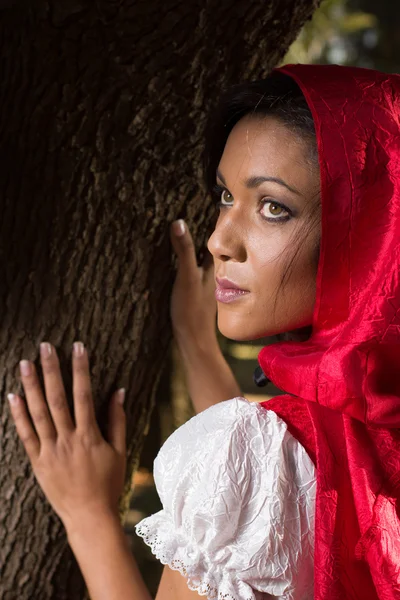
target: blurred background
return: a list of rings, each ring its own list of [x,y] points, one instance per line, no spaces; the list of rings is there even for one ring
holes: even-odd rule
[[[400,1],[390,0],[324,0],[311,21],[307,23],[285,57],[283,63],[302,63],[339,64],[373,68],[386,72],[400,73]],[[134,525],[144,517],[162,509],[155,489],[152,474],[153,461],[161,445],[172,432],[194,415],[186,388],[178,352],[172,347],[167,366],[162,376],[147,437],[141,456],[140,465],[132,483],[133,491],[125,526],[132,548],[151,593],[155,596],[158,585],[162,567],[152,555],[147,547],[134,533]],[[220,337],[220,343],[225,356],[235,374],[243,393],[251,401],[262,401],[281,392],[271,385],[258,389],[253,382],[253,373],[257,363],[257,355],[263,346],[276,340],[271,339],[261,340],[256,343],[236,343]]]

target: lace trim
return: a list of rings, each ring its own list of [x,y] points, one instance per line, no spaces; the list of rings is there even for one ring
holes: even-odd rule
[[[186,577],[188,587],[191,591],[195,591],[201,596],[207,596],[208,600],[256,600],[254,595],[247,598],[239,598],[229,593],[224,593],[218,589],[208,575],[202,578],[193,573],[188,572],[196,566],[185,565],[181,559],[172,558],[168,559],[165,546],[165,542],[161,539],[157,533],[152,533],[151,528],[142,521],[135,528],[137,535],[143,539],[145,543],[149,546],[152,552],[161,563],[170,567],[171,569],[179,572]]]

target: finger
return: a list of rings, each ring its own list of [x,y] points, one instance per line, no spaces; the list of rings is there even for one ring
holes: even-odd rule
[[[74,427],[69,407],[67,401],[65,390],[62,379],[59,362],[55,348],[50,344],[45,342],[40,345],[41,361],[44,380],[46,397],[49,408],[57,433],[62,433],[68,431],[72,431]]]
[[[125,390],[122,388],[113,395],[110,405],[108,432],[108,440],[118,453],[125,454],[126,450],[126,418],[123,404],[125,397]]]
[[[18,396],[14,394],[8,394],[8,398],[10,406],[11,413],[16,427],[17,433],[22,442],[30,460],[33,461],[39,456],[40,448],[40,442],[30,420],[24,401]]]
[[[54,440],[56,437],[56,431],[45,399],[42,390],[36,371],[35,366],[29,361],[23,359],[20,363],[21,378],[27,402],[27,406],[40,442],[48,440]]]
[[[198,276],[198,268],[194,244],[192,237],[184,221],[182,219],[173,222],[171,228],[171,241],[179,261],[178,270],[178,275],[183,276],[189,279]]]
[[[78,430],[85,431],[90,431],[100,433],[97,423],[95,413],[91,386],[91,382],[89,368],[89,364],[87,352],[82,342],[75,342],[73,346],[73,358],[72,362],[73,368],[73,387],[74,405],[76,426]]]

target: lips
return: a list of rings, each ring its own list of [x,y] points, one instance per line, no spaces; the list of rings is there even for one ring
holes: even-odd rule
[[[249,290],[243,289],[237,284],[227,279],[223,278],[216,278],[216,284],[215,297],[218,302],[227,303],[233,302],[237,300],[250,293]]]

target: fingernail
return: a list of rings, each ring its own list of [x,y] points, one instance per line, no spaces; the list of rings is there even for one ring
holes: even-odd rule
[[[75,342],[73,345],[73,350],[74,354],[76,357],[80,357],[83,355],[84,351],[84,344],[81,342]]]
[[[185,223],[183,219],[180,219],[173,222],[172,225],[173,230],[174,234],[178,237],[182,237],[185,233]]]
[[[46,342],[44,342],[40,344],[40,351],[42,358],[44,358],[46,359],[50,357],[52,353],[52,348],[50,344]]]
[[[125,396],[126,391],[125,388],[122,388],[118,390],[117,395],[117,399],[118,403],[122,405],[124,404]]]
[[[31,374],[31,366],[30,362],[26,360],[22,360],[21,362],[20,360],[20,369],[21,373],[23,376],[27,376]]]
[[[7,395],[8,401],[9,399],[10,404],[15,405],[18,403],[18,397],[14,394],[10,393]]]

